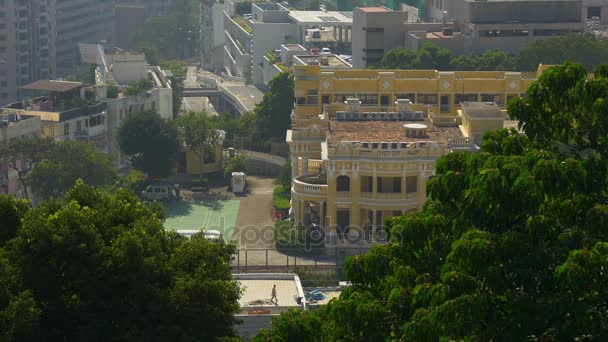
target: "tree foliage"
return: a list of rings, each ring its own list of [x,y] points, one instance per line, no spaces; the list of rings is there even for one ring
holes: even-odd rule
[[[178,138],[178,130],[176,125],[173,121],[162,118],[156,113],[151,111],[129,113],[119,126],[117,131],[119,144],[121,152],[130,157],[135,167],[140,170],[146,173],[151,177],[163,177],[167,176],[171,173],[173,166],[173,162],[179,150],[180,146]]]
[[[539,64],[559,64],[569,61],[579,63],[591,70],[608,59],[608,42],[591,34],[571,34],[569,35],[547,39],[537,40],[522,48],[515,54],[508,54],[501,50],[488,50],[482,54],[458,55],[447,49],[439,47],[431,43],[425,43],[419,50],[415,51],[404,48],[398,48],[388,51],[381,62],[380,67],[387,69],[433,69],[445,71],[492,71],[496,70],[505,71],[535,71]]]
[[[256,135],[263,140],[278,141],[283,142],[285,138],[284,134],[289,127],[291,121],[290,117],[294,101],[294,89],[293,74],[289,73],[280,73],[271,80],[268,85],[270,89],[264,96],[262,102],[255,106],[256,130]]]
[[[420,212],[390,219],[386,223],[390,232],[390,243],[373,247],[369,254],[347,258],[344,272],[353,285],[314,317],[284,315],[273,322],[270,331],[259,335],[267,340],[280,340],[287,332],[297,334],[312,331],[317,341],[344,340],[372,341],[387,340],[420,341],[489,341],[604,340],[608,338],[608,275],[606,271],[608,256],[608,163],[606,159],[608,128],[608,109],[604,100],[608,95],[608,81],[605,66],[599,66],[591,80],[582,66],[568,63],[550,68],[530,88],[525,97],[513,101],[509,106],[509,116],[519,121],[526,137],[514,130],[485,133],[480,152],[473,155],[462,152],[448,154],[437,161],[436,175],[427,181],[427,202]],[[321,327],[312,325],[320,320]]]
[[[121,189],[110,195],[79,182],[66,195],[62,202],[46,203],[38,208],[15,211],[20,223],[13,238],[0,246],[0,339],[8,341],[78,341],[82,340],[109,341],[127,340],[166,341],[208,341],[234,336],[235,313],[239,310],[240,289],[237,283],[231,280],[229,261],[235,246],[208,241],[200,233],[189,240],[163,228],[163,210],[158,205],[141,203],[129,190]],[[0,198],[0,214],[13,210],[15,204]]]
[[[158,58],[165,59],[183,59],[191,57],[195,55],[198,39],[198,22],[199,2],[195,0],[173,0],[170,12],[163,15],[152,17],[141,25],[135,35],[135,39],[140,49],[153,49],[158,52]]]
[[[36,163],[40,162],[53,144],[52,140],[48,139],[32,138],[21,138],[19,139],[12,139],[6,144],[0,146],[0,163],[5,164],[11,169],[16,172],[22,189],[23,189],[25,198],[29,200],[27,177],[29,173],[33,168]]]
[[[200,112],[188,111],[180,116],[176,121],[180,131],[181,138],[190,151],[192,151],[198,157],[202,167],[209,156],[215,156],[217,146],[220,142],[221,137],[220,132],[215,128],[205,112]]]
[[[117,177],[116,169],[113,163],[114,159],[112,155],[98,151],[93,145],[87,143],[72,141],[66,141],[64,142],[52,144],[50,149],[45,153],[43,160],[36,165],[28,176],[28,180],[34,193],[42,199],[57,198],[63,195],[70,188],[75,184],[76,180],[81,179],[93,186],[105,186],[113,183]]]

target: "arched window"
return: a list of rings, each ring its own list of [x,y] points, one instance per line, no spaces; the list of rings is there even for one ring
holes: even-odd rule
[[[337,191],[340,192],[349,192],[350,190],[350,180],[348,176],[338,176],[337,179]]]

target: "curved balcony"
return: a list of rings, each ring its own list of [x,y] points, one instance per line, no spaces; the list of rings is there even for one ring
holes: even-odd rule
[[[317,175],[302,175],[297,177],[293,181],[293,191],[297,194],[303,196],[312,197],[312,199],[325,200],[327,196],[327,183],[326,179],[322,178]]]

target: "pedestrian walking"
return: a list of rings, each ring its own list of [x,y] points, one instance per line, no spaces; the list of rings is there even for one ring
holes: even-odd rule
[[[271,302],[273,302],[278,303],[276,287],[276,284],[275,284],[272,289],[272,293]]]

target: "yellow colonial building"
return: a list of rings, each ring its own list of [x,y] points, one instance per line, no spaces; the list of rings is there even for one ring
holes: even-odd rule
[[[434,174],[436,160],[441,156],[455,150],[475,151],[485,130],[503,128],[507,119],[504,109],[509,99],[522,96],[530,84],[545,67],[541,66],[537,73],[503,72],[443,72],[432,70],[359,70],[325,67],[321,65],[294,65],[296,102],[292,116],[292,129],[288,130],[286,140],[290,147],[292,166],[292,216],[299,225],[319,227],[324,232],[327,245],[339,245],[355,239],[355,243],[381,241],[385,238],[382,228],[385,218],[420,209],[426,199],[425,185],[428,178]]]

